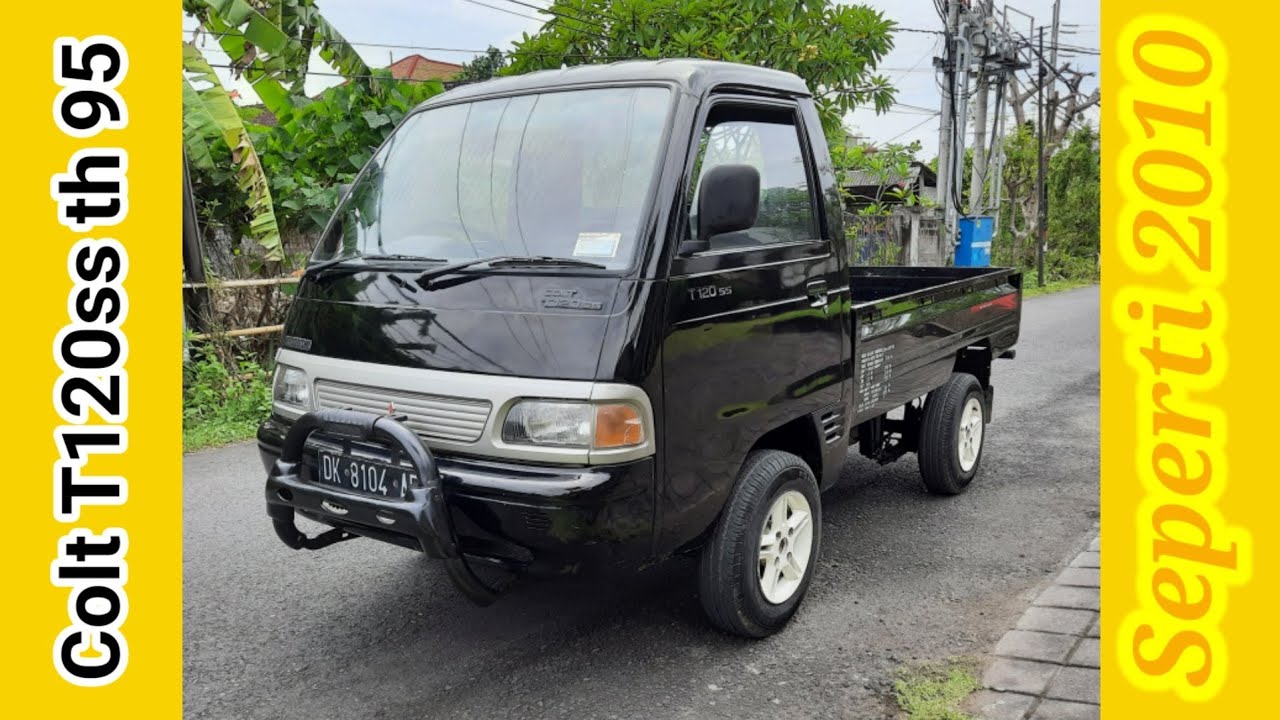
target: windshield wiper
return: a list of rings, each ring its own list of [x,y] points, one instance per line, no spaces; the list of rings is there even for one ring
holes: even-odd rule
[[[446,259],[442,258],[431,257],[415,255],[397,254],[364,254],[359,257],[365,260],[385,260],[415,262],[424,262],[431,263],[446,262]]]
[[[605,265],[575,258],[544,256],[528,256],[524,257],[510,257],[490,262],[490,267],[579,267],[601,269],[606,269]]]
[[[476,265],[487,264],[491,267],[582,267],[604,269],[605,266],[597,263],[571,258],[564,258],[548,256],[516,256],[508,255],[470,259],[426,270],[416,278],[417,282],[425,287],[433,280]]]
[[[303,277],[308,276],[327,268],[346,263],[354,263],[359,261],[364,264],[356,267],[356,269],[364,267],[376,267],[378,261],[410,262],[434,263],[445,262],[445,259],[439,258],[397,254],[378,254],[376,255],[358,255],[338,257],[308,265],[303,272]]]

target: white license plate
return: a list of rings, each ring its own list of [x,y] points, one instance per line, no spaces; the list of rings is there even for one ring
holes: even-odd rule
[[[351,492],[379,497],[400,499],[405,496],[405,488],[416,479],[416,474],[395,466],[339,454],[320,452],[318,456],[319,463],[313,475],[315,482],[339,488]]]

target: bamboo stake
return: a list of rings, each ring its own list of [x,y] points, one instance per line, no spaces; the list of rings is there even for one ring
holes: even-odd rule
[[[209,283],[186,283],[182,284],[183,289],[207,288],[211,289],[253,287],[296,284],[300,281],[298,277],[284,277],[282,278],[269,278],[221,281]]]
[[[198,333],[190,335],[190,339],[194,341],[202,341],[209,340],[219,337],[239,337],[264,335],[277,333],[282,331],[283,325],[276,325],[243,329],[234,330],[218,333]]]

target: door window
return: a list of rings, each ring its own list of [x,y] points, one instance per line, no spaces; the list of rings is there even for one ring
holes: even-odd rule
[[[794,114],[791,110],[721,105],[712,108],[700,139],[689,192],[687,236],[692,239],[697,233],[697,204],[703,173],[720,164],[748,164],[760,173],[760,201],[757,219],[753,227],[744,230],[716,235],[710,238],[711,250],[742,249],[814,239],[816,235],[812,191]]]

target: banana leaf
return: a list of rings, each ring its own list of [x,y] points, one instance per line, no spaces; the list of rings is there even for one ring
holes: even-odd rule
[[[211,143],[220,137],[231,150],[238,185],[249,197],[250,235],[265,249],[268,260],[280,261],[284,259],[280,234],[268,182],[259,157],[236,107],[215,73],[198,49],[188,43],[183,44],[183,68],[192,78],[184,78],[183,98],[184,104],[183,135],[192,163],[198,167],[212,167]],[[196,88],[192,79],[208,87]]]

